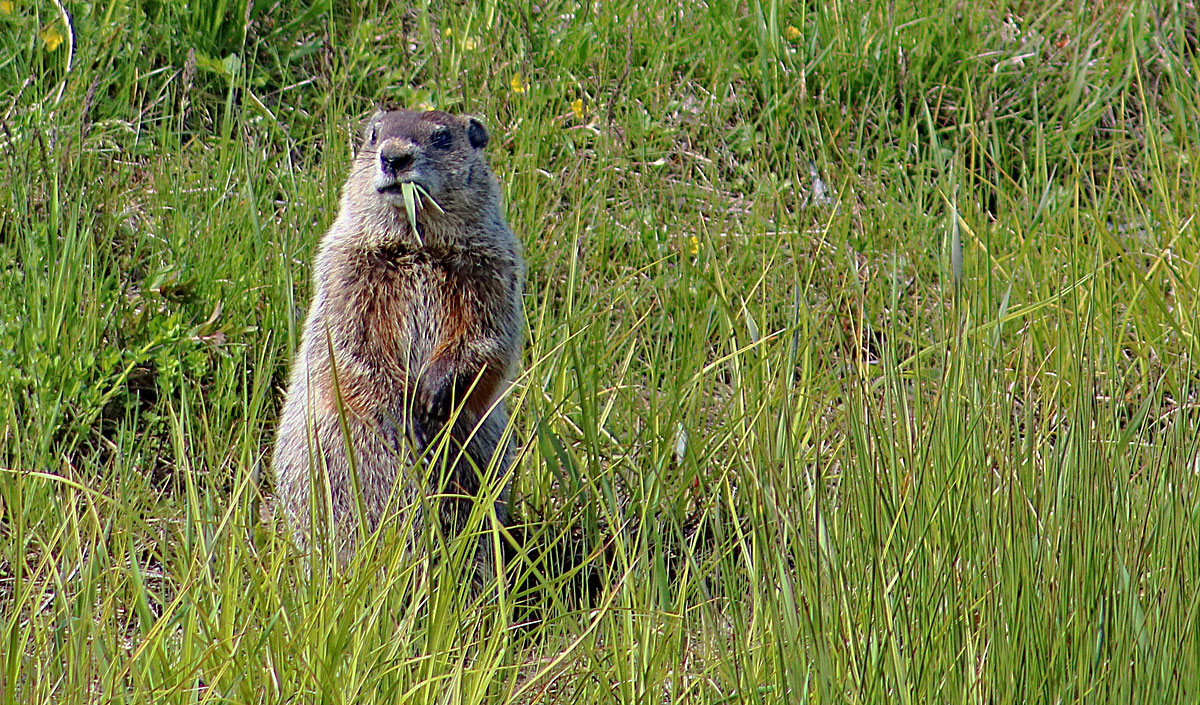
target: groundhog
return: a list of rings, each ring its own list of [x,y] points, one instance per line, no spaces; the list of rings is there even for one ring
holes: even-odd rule
[[[447,536],[459,531],[483,487],[495,498],[495,516],[507,523],[509,474],[512,452],[503,395],[515,371],[522,344],[522,294],[524,267],[519,242],[503,218],[499,185],[483,153],[490,136],[480,120],[437,112],[379,111],[365,123],[362,141],[342,193],[337,217],[321,241],[314,268],[314,293],[287,391],[273,458],[277,497],[301,546],[313,544],[310,526],[329,526],[340,557],[353,550],[360,514],[372,532],[387,515],[423,526],[422,505],[437,513]],[[422,201],[413,230],[402,190],[406,181],[420,186],[434,202]],[[491,543],[482,539],[475,560],[476,580],[494,575]]]

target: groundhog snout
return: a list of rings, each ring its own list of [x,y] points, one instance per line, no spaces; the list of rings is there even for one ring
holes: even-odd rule
[[[408,170],[414,165],[417,154],[417,146],[406,140],[397,140],[393,139],[384,143],[379,150],[380,166],[382,173],[388,176],[394,177]]]

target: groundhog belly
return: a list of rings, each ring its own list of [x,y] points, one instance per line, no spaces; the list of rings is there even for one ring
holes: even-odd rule
[[[400,428],[401,421],[382,414],[372,419],[347,417],[343,423],[340,419],[325,417],[316,421],[314,428],[317,446],[323,459],[321,464],[328,476],[330,493],[329,501],[339,522],[344,522],[356,516],[355,484],[361,492],[368,528],[372,530],[377,527],[386,507],[390,506],[399,511],[415,502],[417,487],[405,477],[412,470],[409,444]],[[353,448],[354,462],[350,463],[346,453]],[[357,484],[351,477],[352,466],[358,477]]]
[[[446,327],[439,312],[444,310],[444,274],[434,266],[410,266],[400,268],[377,266],[354,287],[342,289],[346,294],[328,302],[329,309],[338,312],[330,331],[333,340],[334,364],[313,372],[318,407],[312,415],[314,435],[330,478],[331,498],[335,516],[347,518],[354,514],[350,468],[356,467],[370,528],[374,528],[390,498],[402,507],[413,499],[416,486],[405,476],[413,471],[411,415],[418,376],[437,352]],[[354,453],[353,465],[346,458],[348,451]],[[400,497],[392,497],[400,482]]]
[[[410,400],[417,378],[438,352],[447,334],[446,325],[439,313],[443,310],[444,274],[436,268],[428,265],[411,265],[401,269],[383,266],[376,267],[341,305],[345,320],[352,321],[346,330],[351,339],[334,348],[347,351],[346,360],[337,361],[338,380],[343,403],[358,415],[368,419],[381,411],[398,412]]]

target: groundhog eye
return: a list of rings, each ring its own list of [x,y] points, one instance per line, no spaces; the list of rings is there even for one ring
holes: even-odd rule
[[[448,130],[440,130],[435,132],[431,135],[430,142],[432,147],[440,149],[448,149],[452,144],[452,136]]]
[[[371,128],[369,135],[369,144],[373,145],[376,141],[377,137],[378,126],[374,124]]]

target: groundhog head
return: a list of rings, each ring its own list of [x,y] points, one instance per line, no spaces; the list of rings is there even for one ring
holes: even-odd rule
[[[487,198],[493,189],[492,177],[482,153],[490,138],[481,121],[473,117],[457,116],[438,111],[417,112],[405,110],[377,111],[364,125],[362,141],[351,178],[359,193],[366,191],[370,196],[366,200],[404,209],[402,186],[407,181],[421,186],[443,210],[478,209],[480,197]]]

